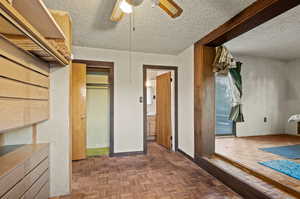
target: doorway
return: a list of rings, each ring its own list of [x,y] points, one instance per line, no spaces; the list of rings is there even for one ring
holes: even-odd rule
[[[232,105],[232,95],[230,89],[230,84],[228,76],[218,75],[217,74],[215,78],[216,84],[215,82],[216,88],[216,123],[215,132],[216,136],[235,136],[236,134],[236,123],[233,121],[229,120],[230,113]]]
[[[84,159],[90,156],[94,156],[107,155],[112,156],[114,152],[114,93],[114,76],[113,63],[111,62],[92,61],[80,60],[74,60],[72,67],[72,106],[71,110],[72,118],[72,160],[79,160]]]
[[[86,119],[87,127],[87,157],[95,156],[108,155],[109,153],[109,102],[110,94],[109,89],[110,85],[109,80],[109,69],[103,69],[87,67],[87,72],[86,103],[87,121]]]
[[[143,104],[144,132],[144,153],[147,153],[147,146],[148,142],[155,142],[170,151],[177,151],[178,147],[178,68],[171,66],[143,65]]]

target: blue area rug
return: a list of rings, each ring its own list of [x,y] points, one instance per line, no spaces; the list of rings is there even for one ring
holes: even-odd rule
[[[260,148],[260,150],[272,153],[289,159],[300,159],[300,144],[296,145],[284,146],[277,147],[265,148]]]
[[[300,180],[300,164],[298,163],[287,160],[270,160],[272,161],[259,162],[259,164],[260,164],[275,170],[281,173],[285,174],[289,176],[297,179]]]

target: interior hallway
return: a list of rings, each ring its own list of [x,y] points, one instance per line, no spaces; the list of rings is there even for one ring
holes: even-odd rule
[[[97,199],[149,199],[200,199],[222,199],[226,198],[230,199],[241,198],[235,193],[220,182],[179,153],[169,152],[152,141],[148,147],[150,154],[146,156],[142,155],[118,158],[100,157],[90,158],[86,160],[73,162],[73,169],[72,196],[61,197],[65,199]]]

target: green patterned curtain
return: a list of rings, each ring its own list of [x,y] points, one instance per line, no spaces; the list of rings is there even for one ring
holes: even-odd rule
[[[244,122],[244,116],[243,116],[241,100],[242,94],[242,84],[241,69],[242,63],[238,62],[237,62],[235,68],[230,68],[229,71],[228,75],[231,82],[232,88],[232,93],[233,99],[232,108],[230,113],[229,120],[231,120],[237,122]]]
[[[237,122],[244,122],[244,117],[243,117],[241,100],[242,94],[242,84],[241,69],[242,63],[236,61],[228,49],[224,46],[218,46],[220,47],[216,47],[216,54],[213,65],[214,67],[213,71],[218,75],[223,75],[228,77],[230,84],[230,88],[232,99],[232,106],[230,114],[229,119],[230,120]]]

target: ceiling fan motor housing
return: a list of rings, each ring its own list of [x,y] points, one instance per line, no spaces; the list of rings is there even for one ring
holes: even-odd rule
[[[126,0],[127,3],[133,6],[138,6],[144,1],[142,0]]]

